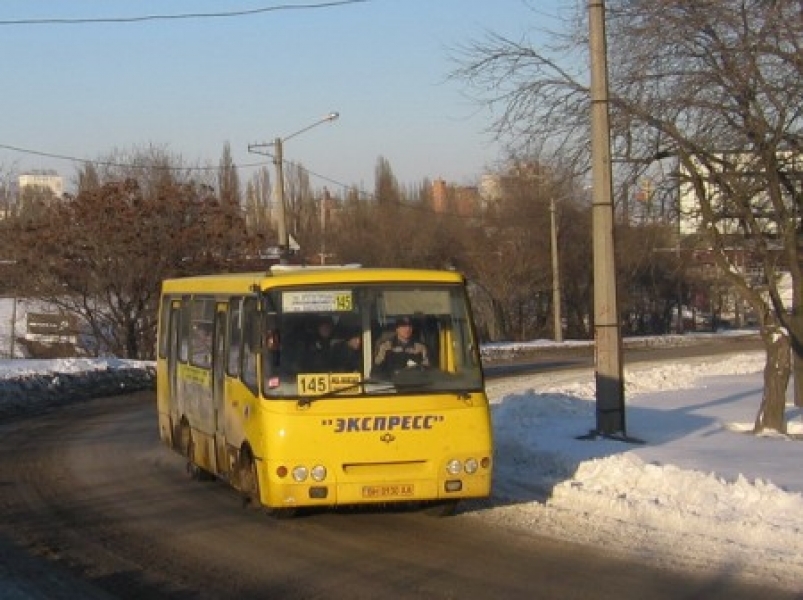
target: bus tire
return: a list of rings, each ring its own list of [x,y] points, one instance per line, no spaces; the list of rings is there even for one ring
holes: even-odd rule
[[[190,458],[190,456],[192,441],[191,431],[188,423],[186,419],[182,418],[176,428],[176,433],[174,437],[174,445],[176,450],[183,456]]]
[[[190,428],[186,421],[182,421],[179,440],[181,445],[180,452],[187,458],[186,471],[191,479],[197,481],[211,481],[215,480],[215,475],[195,464],[194,457],[195,445]]]
[[[260,498],[259,482],[256,467],[256,462],[249,452],[245,452],[240,460],[239,475],[244,508],[260,509],[269,516],[275,519],[283,519],[292,518],[296,513],[295,508],[272,508],[262,505]]]
[[[258,476],[256,468],[256,462],[249,452],[244,452],[240,457],[238,469],[239,471],[238,476],[242,498],[244,508],[260,509],[262,507],[260,499]]]

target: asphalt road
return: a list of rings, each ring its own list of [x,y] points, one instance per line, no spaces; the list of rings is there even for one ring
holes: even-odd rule
[[[192,481],[187,477],[183,461],[160,444],[157,434],[153,392],[83,402],[35,417],[19,418],[0,425],[0,598],[49,598],[197,599],[214,598],[350,599],[413,598],[444,599],[554,598],[571,599],[766,598],[769,590],[736,584],[729,576],[710,578],[658,571],[639,564],[622,562],[583,547],[499,528],[462,514],[441,520],[417,511],[327,511],[280,522],[241,506],[237,495],[222,483]],[[466,505],[462,511],[483,512],[484,504]]]
[[[622,359],[624,365],[648,361],[657,361],[759,350],[763,348],[761,340],[757,335],[744,335],[740,336],[721,336],[682,338],[683,344],[674,345],[649,345],[639,340],[624,340]],[[488,379],[548,371],[583,368],[594,368],[594,346],[557,345],[538,347],[520,353],[516,358],[486,363],[483,368]]]

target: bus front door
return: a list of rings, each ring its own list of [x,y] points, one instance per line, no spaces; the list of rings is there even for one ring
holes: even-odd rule
[[[228,464],[225,459],[226,453],[225,423],[224,414],[225,392],[225,376],[228,344],[226,339],[228,330],[227,323],[227,305],[218,305],[215,318],[212,364],[212,391],[214,415],[215,445],[216,451],[217,471],[220,472]]]

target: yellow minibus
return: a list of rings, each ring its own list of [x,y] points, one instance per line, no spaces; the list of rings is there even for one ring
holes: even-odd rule
[[[489,496],[492,476],[492,430],[478,346],[463,276],[455,271],[363,268],[358,265],[307,267],[275,265],[266,272],[201,276],[164,280],[162,287],[157,350],[157,400],[160,440],[185,457],[194,475],[221,478],[241,493],[245,501],[276,516],[288,516],[300,508],[409,503],[450,515],[460,500]]]

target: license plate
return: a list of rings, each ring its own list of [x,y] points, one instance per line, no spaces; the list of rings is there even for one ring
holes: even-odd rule
[[[390,485],[364,486],[362,489],[362,494],[364,498],[406,497],[410,497],[414,495],[414,484],[392,484]]]

